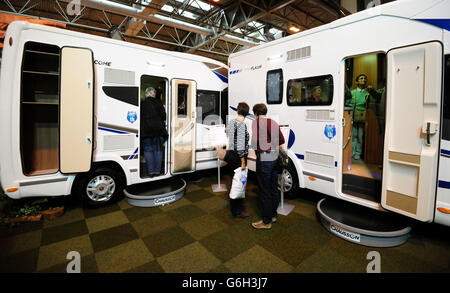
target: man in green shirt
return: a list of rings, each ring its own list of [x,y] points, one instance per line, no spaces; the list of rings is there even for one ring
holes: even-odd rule
[[[369,96],[373,96],[375,99],[379,100],[380,96],[371,86],[367,86],[367,82],[368,80],[366,74],[359,74],[356,79],[356,88],[351,91],[351,100],[346,103],[354,109],[353,113],[352,140],[352,154],[353,158],[357,160],[361,159],[363,143],[364,143],[365,118],[365,114],[367,107],[367,103]]]

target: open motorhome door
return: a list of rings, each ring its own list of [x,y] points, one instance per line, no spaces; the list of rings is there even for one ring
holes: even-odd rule
[[[172,97],[171,128],[171,174],[177,174],[195,171],[196,157],[196,150],[195,146],[196,138],[196,81],[173,79],[171,84],[172,88]]]
[[[438,166],[442,73],[442,45],[436,42],[422,44],[395,49],[388,52],[387,70],[386,123],[386,133],[384,151],[382,198],[382,206],[387,209],[427,223],[433,220]]]
[[[73,173],[89,171],[91,166],[93,145],[93,112],[94,90],[93,54],[91,50],[83,48],[63,47],[61,51],[60,95],[60,171],[63,173]]]

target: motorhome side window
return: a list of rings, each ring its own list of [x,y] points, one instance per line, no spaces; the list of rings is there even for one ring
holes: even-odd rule
[[[197,123],[208,124],[206,125],[220,124],[219,119],[220,115],[220,111],[219,92],[215,91],[198,90],[197,93],[197,106],[196,104],[197,110]]]
[[[59,167],[59,126],[58,122],[59,112],[59,79],[60,75],[59,71],[60,49],[58,46],[33,42],[27,42],[24,46],[23,60],[21,78],[21,105],[20,136],[21,156],[24,175],[36,175],[57,173]]]
[[[442,138],[450,141],[450,55],[446,55],[445,58],[445,64],[444,95],[443,116],[443,125]]]
[[[187,103],[189,86],[185,84],[179,84],[178,87],[178,95],[177,112],[179,116],[187,116]]]
[[[283,89],[283,73],[281,69],[276,69],[278,70],[272,70],[267,72],[266,85],[266,96],[267,104],[278,104],[282,103]]]
[[[139,106],[139,99],[138,95],[139,89],[135,84],[135,72],[131,71],[115,69],[111,68],[105,68],[104,75],[104,80],[108,85],[102,87],[104,93],[109,97],[135,106]]]
[[[312,77],[297,79],[289,80],[287,87],[287,102],[289,106],[310,106],[327,105],[331,105],[333,97],[333,77],[330,75],[325,75],[323,76]]]

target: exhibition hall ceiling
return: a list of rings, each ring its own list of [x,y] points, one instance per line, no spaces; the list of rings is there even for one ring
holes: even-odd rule
[[[28,16],[65,23],[67,29],[103,36],[107,36],[126,41],[164,49],[201,55],[225,62],[230,54],[251,47],[294,33],[289,29],[293,26],[302,31],[325,24],[351,13],[340,5],[340,1],[330,0],[222,0],[218,1],[184,0],[22,0],[1,0],[0,5],[0,12],[17,15]]]

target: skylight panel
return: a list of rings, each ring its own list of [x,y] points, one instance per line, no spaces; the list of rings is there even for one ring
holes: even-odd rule
[[[164,5],[161,9],[163,11],[169,12],[170,13],[174,10],[172,6],[168,5]]]

